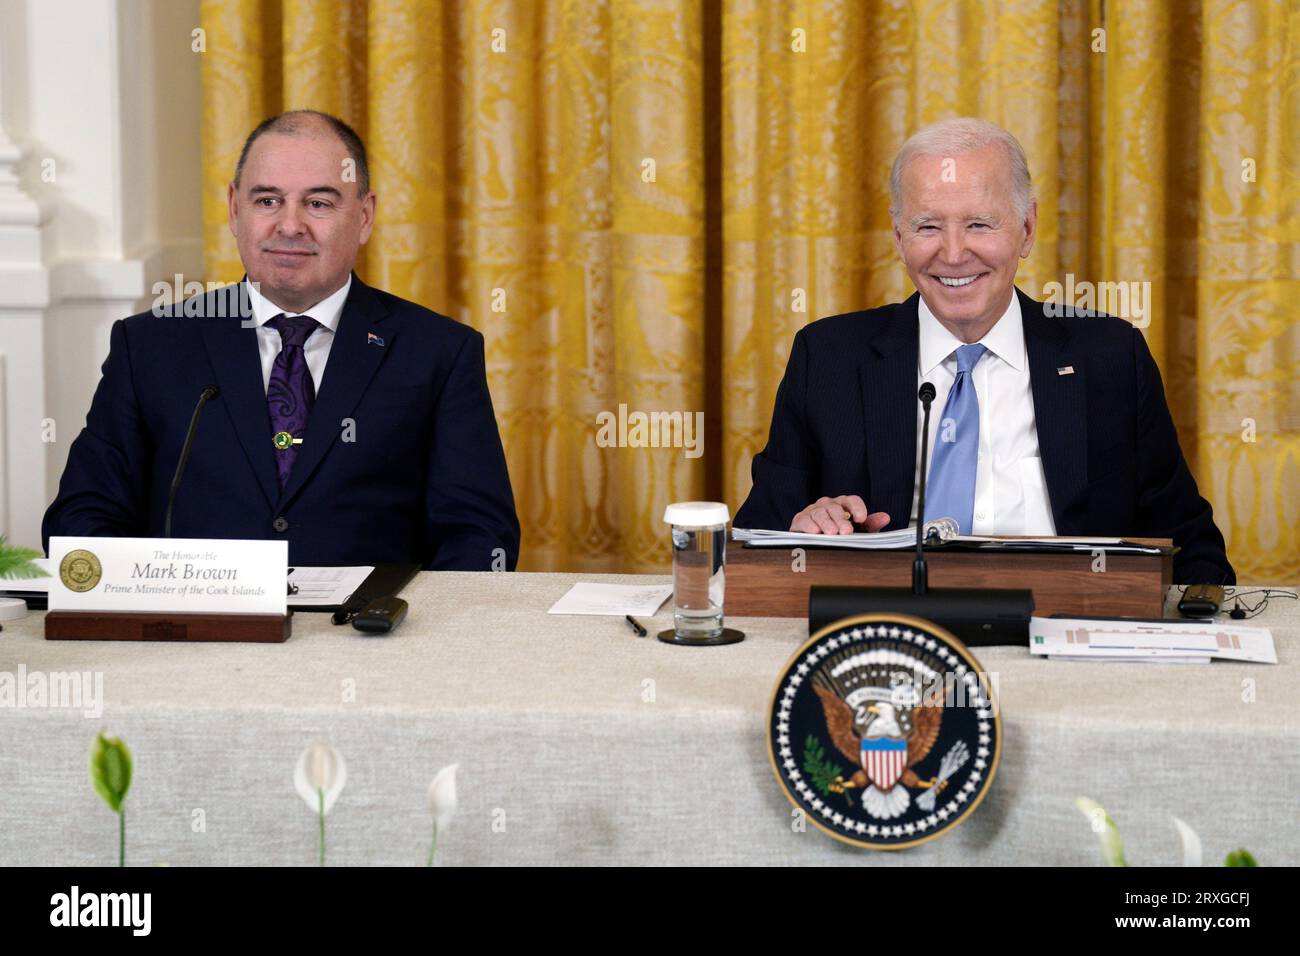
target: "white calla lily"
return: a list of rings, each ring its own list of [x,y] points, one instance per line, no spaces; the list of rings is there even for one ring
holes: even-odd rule
[[[1179,837],[1183,866],[1200,867],[1203,859],[1202,844],[1198,834],[1187,824],[1177,817],[1172,817]]]
[[[1088,819],[1092,830],[1098,837],[1105,866],[1127,866],[1124,856],[1121,836],[1113,820],[1101,805],[1086,797],[1077,797],[1074,804]]]
[[[458,803],[456,784],[457,763],[442,768],[435,775],[427,791],[427,802],[433,818],[433,834],[426,865],[432,866],[439,835],[449,824],[456,811]]]
[[[439,770],[433,779],[427,791],[427,801],[437,827],[440,832],[449,824],[457,809],[458,803],[456,784],[456,772],[459,764],[452,764]]]
[[[313,812],[328,814],[346,783],[346,764],[341,754],[325,740],[315,740],[299,756],[294,775],[294,784],[298,793]]]

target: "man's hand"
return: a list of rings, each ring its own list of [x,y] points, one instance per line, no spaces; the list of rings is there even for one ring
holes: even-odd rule
[[[797,514],[791,524],[790,531],[803,533],[848,534],[858,531],[878,532],[890,522],[890,516],[883,512],[870,513],[863,499],[856,495],[842,495],[837,497],[822,497]]]

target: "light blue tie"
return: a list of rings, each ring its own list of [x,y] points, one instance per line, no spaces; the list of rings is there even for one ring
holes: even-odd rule
[[[949,516],[958,522],[962,534],[971,534],[979,442],[979,404],[971,372],[987,349],[983,344],[967,344],[956,349],[957,373],[945,405],[933,448],[927,488],[926,515],[921,516],[921,521]]]

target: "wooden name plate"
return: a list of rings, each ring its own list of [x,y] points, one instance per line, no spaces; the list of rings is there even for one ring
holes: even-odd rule
[[[288,639],[291,633],[292,612],[284,615],[144,613],[74,611],[51,611],[45,615],[45,639],[50,640],[88,640],[281,643]]]
[[[1166,590],[1172,580],[1172,554],[1105,554],[1105,572],[1093,572],[1093,555],[1088,552],[935,551],[925,552],[931,588],[1013,588],[1033,590],[1036,617],[1057,614],[1162,618]],[[807,618],[809,589],[813,585],[910,587],[915,551],[860,551],[831,548],[804,548],[803,571],[795,571],[791,548],[747,548],[729,540],[726,561],[725,615]],[[1129,539],[1136,543],[1169,547],[1170,539]]]

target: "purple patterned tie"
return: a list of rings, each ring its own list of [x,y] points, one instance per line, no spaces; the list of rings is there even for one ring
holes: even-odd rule
[[[279,333],[283,346],[274,361],[267,395],[279,485],[282,492],[288,482],[299,444],[304,436],[315,397],[315,388],[304,354],[304,342],[319,325],[311,316],[288,316],[280,313],[265,324]]]

